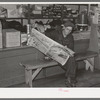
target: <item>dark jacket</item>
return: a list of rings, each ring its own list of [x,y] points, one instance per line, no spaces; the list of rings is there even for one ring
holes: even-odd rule
[[[51,30],[46,32],[45,35],[57,42],[65,46],[68,45],[66,46],[72,50],[74,50],[74,41],[72,33],[70,33],[65,39],[63,36],[61,28],[60,30]]]

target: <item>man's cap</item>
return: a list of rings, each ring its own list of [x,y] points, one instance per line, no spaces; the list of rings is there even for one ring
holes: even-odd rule
[[[74,25],[71,21],[67,20],[68,21],[65,21],[63,25],[66,27],[71,26],[73,29],[74,27]]]
[[[54,21],[50,21],[52,22],[49,22],[49,25],[54,27],[55,25]]]
[[[50,26],[54,26],[55,27],[57,25],[61,26],[60,25],[62,24],[61,20],[54,20],[49,23]]]

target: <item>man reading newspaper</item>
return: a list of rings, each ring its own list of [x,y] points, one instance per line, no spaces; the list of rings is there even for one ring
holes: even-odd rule
[[[71,22],[66,22],[68,23],[64,23],[64,26],[62,30],[60,27],[58,28],[56,28],[52,31],[49,33],[48,31],[47,33],[46,36],[33,28],[31,32],[31,34],[28,40],[27,46],[28,45],[32,46],[36,48],[43,53],[54,60],[58,62],[61,67],[66,71],[65,78],[66,76],[66,86],[70,87],[74,87],[75,85],[76,79],[75,81],[76,65],[74,58],[74,51],[73,53],[74,45],[74,41],[72,35],[72,33],[71,33],[74,26]],[[55,27],[58,26],[57,22],[59,21],[56,21],[55,23],[56,25]],[[48,33],[50,36],[47,35]]]
[[[47,30],[45,34],[47,34],[45,35],[57,42],[74,51],[74,41],[72,33],[73,33],[74,24],[70,21],[69,20],[63,23],[63,29],[61,26],[61,21],[59,20],[55,20],[50,23],[51,29]],[[62,68],[65,69],[66,73],[65,74],[66,79],[65,83],[67,87],[75,87],[76,85],[76,63],[74,58],[74,54],[73,56],[70,56],[68,60],[63,66],[61,65]]]

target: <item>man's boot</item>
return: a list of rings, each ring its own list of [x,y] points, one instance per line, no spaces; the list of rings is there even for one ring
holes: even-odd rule
[[[68,77],[67,79],[66,77],[65,83],[66,87],[76,87],[76,82],[77,82],[75,78],[72,78]]]

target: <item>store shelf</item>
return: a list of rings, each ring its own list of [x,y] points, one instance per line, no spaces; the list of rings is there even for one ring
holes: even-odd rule
[[[80,11],[80,7],[83,6],[87,6],[88,8],[88,4],[51,4],[54,8],[51,7],[49,10],[47,8],[47,10],[48,12],[45,13],[49,13],[47,14],[49,15],[45,17],[44,15],[43,17],[43,7],[46,7],[43,5],[42,7],[41,14],[34,14],[29,10],[32,8],[30,8],[32,5],[35,6],[35,3],[34,5],[32,4],[33,5],[29,4],[27,5],[28,7],[28,14],[27,15],[29,16],[25,17],[21,17],[17,18],[13,17],[9,18],[4,18],[0,17],[0,19],[10,20],[13,19],[11,20],[15,19],[18,20],[16,19],[21,20],[22,25],[23,24],[23,20],[26,19],[28,20],[28,24],[30,24],[30,20],[33,19],[62,19],[60,20],[67,19],[77,19],[77,17],[70,17],[72,16],[67,17],[67,15],[65,18],[64,13],[64,8],[63,7],[67,5],[73,5],[77,6],[78,10],[77,8],[76,10]],[[59,16],[61,17],[59,17],[55,16],[55,12],[56,14],[57,12],[58,16]],[[60,15],[58,14],[59,12],[59,10],[60,12],[61,10]],[[51,11],[48,11],[52,9],[53,11],[50,12]],[[54,13],[52,14],[54,15],[51,14],[51,17],[50,14],[50,13]],[[49,6],[48,7],[49,9]]]

